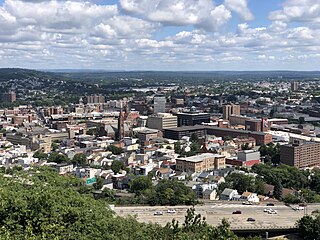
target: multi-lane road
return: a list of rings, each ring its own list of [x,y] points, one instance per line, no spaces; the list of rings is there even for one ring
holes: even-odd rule
[[[315,210],[320,209],[320,205],[308,205],[306,210],[295,211],[292,207],[296,206],[289,207],[277,202],[274,206],[266,206],[266,203],[257,205],[243,205],[240,203],[217,202],[208,204],[195,206],[196,213],[199,213],[206,218],[207,223],[216,226],[220,224],[223,218],[227,219],[231,225],[231,229],[257,229],[280,228],[288,228],[293,227],[298,220],[306,214],[310,214]],[[129,207],[115,207],[114,210],[119,216],[126,216],[130,215],[135,216],[138,221],[143,222],[147,222],[158,223],[163,225],[175,219],[182,223],[184,222],[184,218],[187,210],[191,206],[177,206],[173,207],[165,206],[131,206]],[[277,210],[278,214],[269,214],[263,210],[267,208]],[[177,213],[168,213],[167,209],[174,209]],[[161,211],[164,215],[153,215],[157,211]],[[255,218],[254,222],[247,221],[248,218]],[[242,214],[233,214],[233,212],[239,210]]]

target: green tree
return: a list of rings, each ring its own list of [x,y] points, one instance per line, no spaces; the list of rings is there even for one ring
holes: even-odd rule
[[[80,153],[76,154],[75,155],[71,161],[72,164],[76,165],[85,166],[87,163],[87,158],[86,154]]]
[[[66,155],[55,152],[51,152],[48,160],[50,162],[54,162],[58,164],[65,162],[69,162],[69,158]]]
[[[52,142],[51,146],[52,150],[52,151],[56,151],[59,147],[59,144],[55,142]]]
[[[37,158],[41,160],[44,160],[48,158],[48,154],[47,154],[40,150],[39,150],[37,151],[33,154],[34,159],[35,158]]]
[[[306,240],[318,240],[320,235],[320,215],[318,214],[315,216],[305,216],[298,221],[298,225],[299,233],[302,238]]]
[[[99,175],[97,178],[96,176],[96,181],[93,185],[94,189],[99,190],[103,187],[104,180]]]
[[[300,200],[295,196],[291,194],[286,195],[283,199],[282,198],[283,202],[290,204],[296,204],[300,202]]]
[[[118,155],[124,152],[124,150],[122,148],[114,146],[115,145],[109,145],[107,148],[107,150],[112,152],[112,154]]]
[[[144,191],[153,187],[152,182],[150,178],[146,176],[139,176],[133,179],[133,180],[129,182],[130,192],[137,193],[135,194],[139,195]]]
[[[119,173],[121,169],[125,169],[123,168],[125,167],[123,162],[116,160],[114,160],[111,165],[111,170],[115,173]]]
[[[194,132],[191,136],[190,141],[194,142],[198,142],[199,140],[198,135],[195,133]]]
[[[282,185],[280,180],[278,178],[275,182],[273,194],[275,198],[281,200],[282,198]]]
[[[242,150],[250,150],[249,143],[244,143],[246,144],[242,144],[241,147]]]

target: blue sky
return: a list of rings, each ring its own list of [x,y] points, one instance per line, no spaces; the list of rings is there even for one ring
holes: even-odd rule
[[[118,0],[97,0],[93,1],[71,0],[67,1],[35,0],[0,0],[0,67],[19,67],[36,69],[79,68],[119,70],[282,70],[319,70],[320,48],[320,0]]]

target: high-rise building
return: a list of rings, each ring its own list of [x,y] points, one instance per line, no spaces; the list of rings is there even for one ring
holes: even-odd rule
[[[8,91],[8,92],[3,94],[3,99],[4,101],[12,103],[16,101],[16,92],[14,91]]]
[[[297,91],[299,88],[299,83],[300,82],[295,81],[291,82],[291,90],[293,91]]]
[[[147,127],[153,129],[157,129],[161,131],[164,129],[175,128],[177,127],[177,116],[167,113],[157,113],[159,114],[155,114],[148,116],[147,125]]]
[[[239,116],[240,114],[240,105],[230,104],[232,105],[224,105],[223,108],[223,119],[228,120],[230,115],[234,115]]]
[[[154,113],[164,113],[165,111],[166,97],[164,96],[155,96],[153,100],[154,100]]]
[[[86,97],[88,105],[89,104],[100,104],[105,103],[105,97],[101,95],[90,95]]]
[[[309,142],[295,141],[291,144],[283,145],[280,146],[280,162],[284,164],[285,164],[299,168],[311,167],[320,166],[320,143],[318,142]]]

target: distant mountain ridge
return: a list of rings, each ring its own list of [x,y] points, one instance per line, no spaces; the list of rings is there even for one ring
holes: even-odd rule
[[[0,81],[12,79],[40,78],[43,79],[59,80],[88,81],[92,82],[99,81],[119,81],[125,79],[144,79],[155,82],[164,80],[166,82],[178,83],[182,81],[193,83],[195,79],[200,83],[214,80],[221,81],[250,80],[255,81],[261,81],[270,79],[277,80],[307,80],[320,79],[320,71],[271,71],[120,71],[122,70],[116,71],[88,69],[65,69],[37,70],[18,68],[0,68]]]

